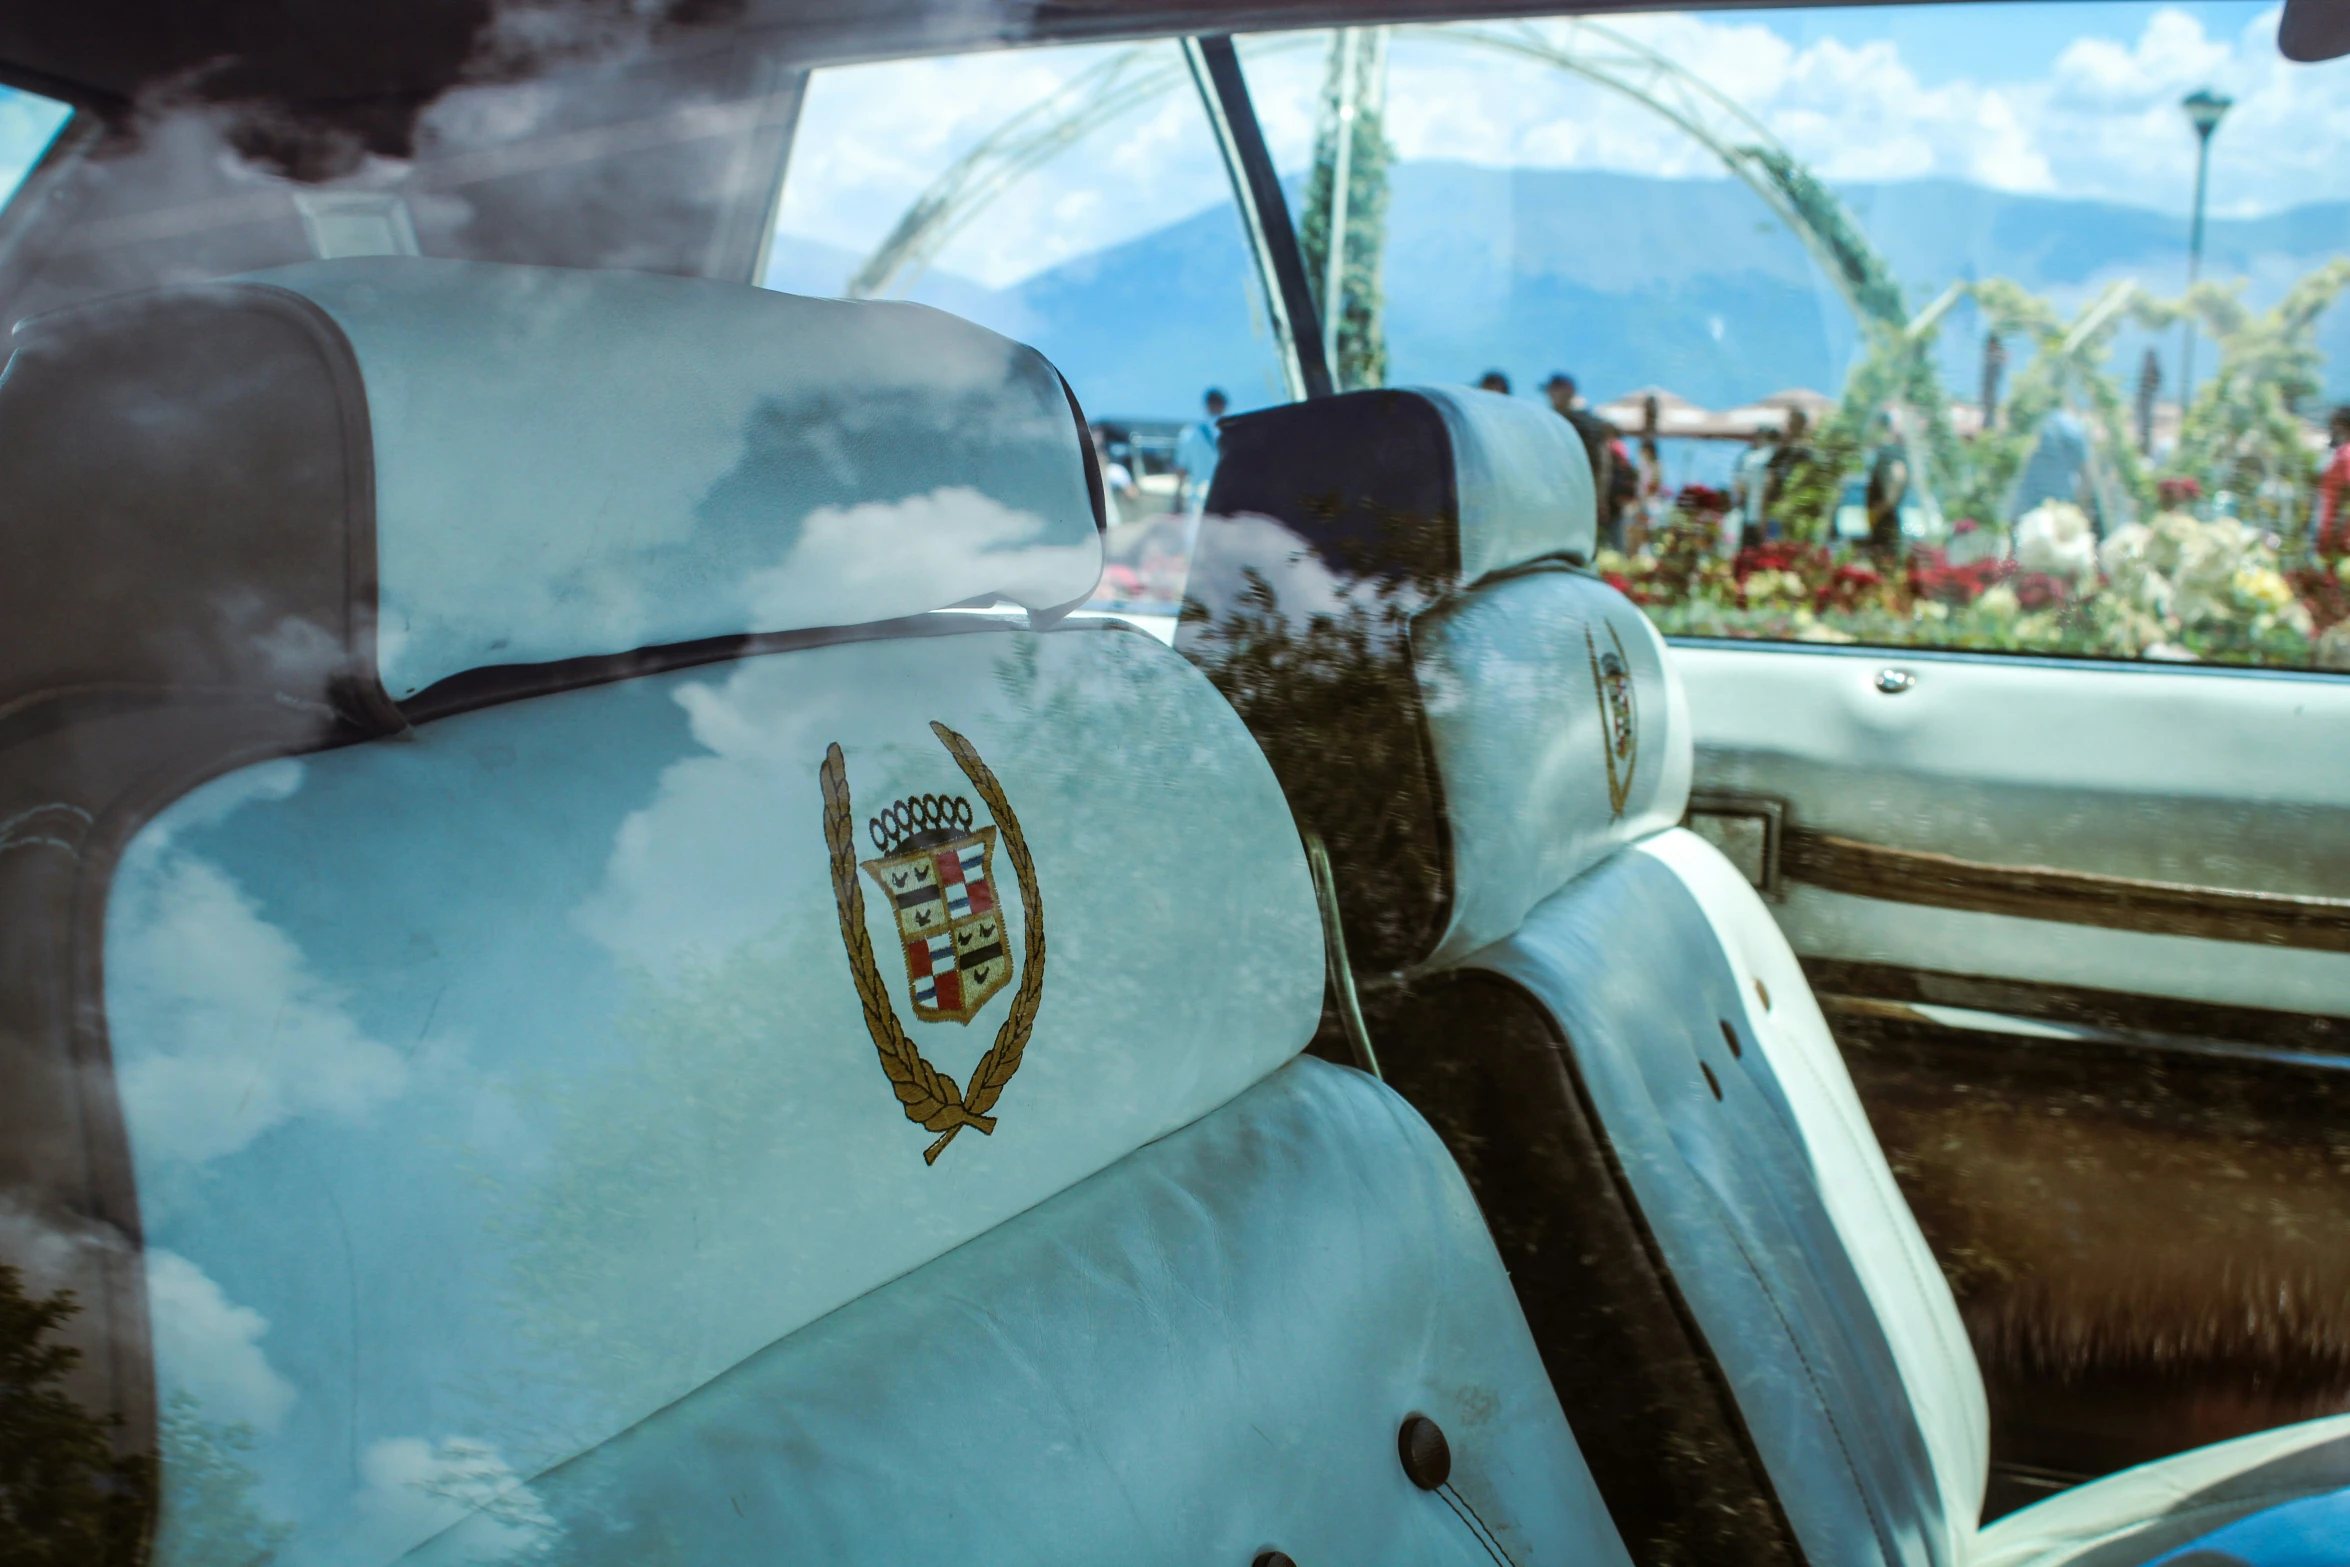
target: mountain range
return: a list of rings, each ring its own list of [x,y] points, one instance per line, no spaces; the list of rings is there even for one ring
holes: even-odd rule
[[[1524,393],[1553,368],[1573,373],[1594,402],[1656,384],[1707,407],[1730,407],[1793,385],[1835,391],[1858,341],[1850,314],[1796,239],[1743,184],[1727,179],[1662,179],[1585,170],[1503,169],[1444,162],[1404,162],[1393,167],[1385,278],[1390,383],[1467,381],[1502,368]],[[1110,417],[1191,417],[1204,386],[1223,385],[1242,409],[1280,396],[1240,225],[1221,204],[995,289],[934,269],[911,294],[1035,345],[1064,370],[1088,409]],[[1836,192],[1900,279],[1914,311],[1955,281],[2007,276],[2072,312],[2124,276],[2165,297],[2184,287],[2186,224],[2177,216],[2127,205],[2014,193],[1941,179],[1840,186]],[[2269,305],[2299,276],[2350,249],[2350,202],[2207,223],[2203,276],[2246,279],[2251,302]],[[836,293],[859,258],[839,248],[779,233],[767,282],[792,292]],[[1983,323],[1965,302],[1944,318],[1941,358],[1953,396],[1972,400],[1979,384]],[[2337,305],[2320,326],[2330,398],[2350,401],[2350,305]],[[2126,382],[2152,345],[2173,396],[2180,336],[2124,330],[2113,360]],[[2205,342],[2197,363],[2207,375],[2218,356]]]

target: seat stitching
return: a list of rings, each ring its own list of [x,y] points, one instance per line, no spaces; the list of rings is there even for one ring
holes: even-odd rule
[[[1833,1407],[1820,1384],[1819,1379],[1774,1290],[1758,1268],[1733,1228],[1721,1220],[1717,1209],[1716,1222],[1739,1255],[1780,1323],[1789,1347],[1813,1387],[1815,1398],[1854,1484],[1854,1490],[1868,1516],[1886,1562],[1899,1560],[1888,1529],[1859,1473]]]
[[[1835,1105],[1835,1118],[1850,1150],[1864,1156],[1874,1151],[1881,1166],[1884,1151],[1871,1132],[1864,1141],[1821,1067],[1798,1044],[1795,1053],[1804,1070],[1821,1093]],[[1921,1268],[1916,1246],[1899,1246],[1903,1267],[1921,1296],[1931,1297],[1933,1283],[1939,1283],[1947,1295],[1949,1283],[1937,1273],[1930,1277]],[[1904,1201],[1897,1207],[1887,1200],[1883,1186],[1873,1181],[1866,1183],[1879,1213],[1899,1227],[1904,1218],[1914,1231],[1916,1219]],[[1935,1349],[1946,1371],[1958,1374],[1963,1366],[1938,1313],[1935,1322]]]
[[[1740,1456],[1757,1482],[1756,1489],[1793,1561],[1803,1562],[1805,1554],[1718,1352],[1714,1352],[1680,1284],[1663,1256],[1661,1245],[1639,1201],[1612,1136],[1598,1112],[1567,1028],[1548,1003],[1519,979],[1498,970],[1478,970],[1478,978],[1518,991],[1550,1037],[1552,1057],[1600,1156],[1618,1202],[1693,1354],[1698,1369],[1720,1406]],[[1466,975],[1454,975],[1450,983],[1467,984]]]

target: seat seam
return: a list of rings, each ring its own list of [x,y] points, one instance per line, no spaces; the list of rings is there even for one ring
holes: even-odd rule
[[[1493,969],[1455,970],[1451,982],[1458,984],[1470,973],[1519,992],[1550,1036],[1553,1059],[1589,1128],[1617,1199],[1686,1340],[1701,1350],[1696,1359],[1700,1374],[1711,1388],[1750,1475],[1761,1482],[1756,1488],[1776,1525],[1787,1554],[1796,1564],[1807,1563],[1808,1555],[1779,1494],[1726,1371],[1666,1259],[1646,1213],[1638,1201],[1612,1137],[1589,1092],[1565,1026],[1542,998],[1514,977]]]
[[[1827,1398],[1809,1358],[1795,1334],[1775,1291],[1763,1276],[1732,1227],[1722,1221],[1717,1208],[1715,1222],[1737,1253],[1780,1323],[1785,1340],[1813,1389],[1814,1395],[1830,1433],[1852,1479],[1854,1490],[1867,1514],[1886,1563],[1898,1561],[1888,1529],[1858,1471],[1831,1401]]]

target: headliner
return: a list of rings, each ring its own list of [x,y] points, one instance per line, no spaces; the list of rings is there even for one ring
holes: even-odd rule
[[[0,12],[0,79],[107,114],[118,114],[143,95],[280,105],[308,123],[339,122],[382,152],[400,155],[415,110],[457,84],[522,80],[588,62],[619,48],[690,46],[698,35],[736,40],[753,33],[779,57],[807,63],[1015,43],[1305,27],[1351,22],[1662,9],[1661,0],[1473,0],[1467,4],[1430,0],[660,0],[652,8],[622,0],[180,0],[79,0],[74,4],[19,3]]]

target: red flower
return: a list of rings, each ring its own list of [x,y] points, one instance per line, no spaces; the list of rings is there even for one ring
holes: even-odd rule
[[[1709,514],[1717,516],[1729,510],[1729,496],[1722,490],[1700,484],[1690,484],[1679,490],[1675,504],[1677,509],[1695,515]]]
[[[2019,606],[2025,611],[2036,611],[2062,605],[2070,596],[2070,586],[2062,579],[2043,573],[2019,573],[2014,580],[2014,590]]]
[[[2012,564],[2002,559],[1983,559],[1960,566],[1949,565],[1946,552],[1936,546],[1919,546],[1908,561],[1908,587],[1914,597],[1935,601],[1953,607],[1965,607],[1991,586],[2012,574]]]
[[[1837,567],[1829,578],[1815,591],[1814,606],[1816,611],[1840,610],[1851,611],[1865,607],[1868,601],[1877,597],[1885,580],[1875,569],[1856,563],[1849,563]]]

